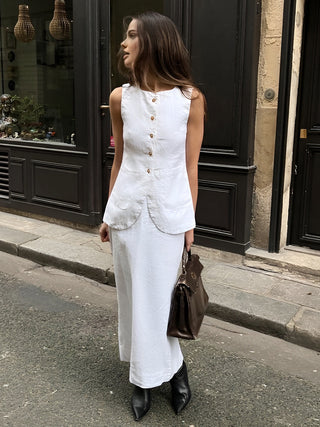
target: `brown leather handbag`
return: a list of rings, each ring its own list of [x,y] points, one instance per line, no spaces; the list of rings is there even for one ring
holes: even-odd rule
[[[202,282],[201,273],[203,266],[200,261],[198,255],[189,253],[185,249],[182,258],[182,272],[175,286],[173,293],[167,331],[166,335],[186,339],[196,339],[200,329],[208,304],[209,299]]]

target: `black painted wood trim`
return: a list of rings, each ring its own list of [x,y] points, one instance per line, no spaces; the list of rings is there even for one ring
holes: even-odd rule
[[[10,198],[15,199],[23,200],[27,200],[26,192],[27,190],[27,162],[25,158],[19,157],[11,156],[9,163],[9,184]],[[22,187],[21,191],[17,191],[13,186],[14,184],[13,180],[21,177],[22,183]],[[20,165],[20,171],[16,172]],[[14,173],[14,179],[12,176]]]
[[[76,156],[88,156],[88,152],[84,151],[77,151],[66,149],[58,149],[57,151],[57,146],[53,147],[47,146],[49,147],[42,146],[39,144],[34,143],[33,145],[30,145],[28,141],[24,144],[20,144],[10,143],[0,142],[0,147],[5,147],[11,149],[16,149],[24,151],[24,150],[28,150],[36,152],[45,152],[59,154],[68,154],[73,157]]]
[[[164,0],[164,13],[172,19],[175,23],[179,31],[182,36],[186,48],[190,51],[191,47],[191,36],[192,18],[192,14],[193,0]]]
[[[197,227],[196,230],[195,242],[196,244],[220,250],[238,254],[244,255],[246,251],[250,246],[250,241],[244,242],[239,242],[229,241],[225,239],[219,239],[215,237],[211,237],[207,234],[206,230],[201,228],[202,227]],[[203,231],[205,234],[201,234]]]
[[[164,3],[164,14],[170,17],[174,22],[181,34],[182,34],[183,18],[182,20],[183,1],[181,0],[165,0]]]
[[[102,191],[102,159],[101,155],[102,151],[101,122],[101,113],[100,109],[101,101],[101,86],[100,21],[101,17],[100,0],[77,0],[77,6],[74,10],[74,21],[78,20],[75,27],[77,44],[75,47],[75,69],[81,70],[75,74],[76,140],[77,145],[83,150],[88,150],[88,175],[85,180],[86,185],[85,192],[88,199],[89,213],[96,218],[97,224],[100,220],[102,209],[102,201],[101,197]]]
[[[192,25],[192,15],[193,1],[191,0],[185,0],[183,3],[183,15],[182,20],[183,18],[182,29],[182,35],[185,45],[189,52],[191,51],[191,47]]]
[[[241,173],[245,174],[254,173],[256,170],[256,165],[246,166],[235,165],[227,164],[209,163],[199,162],[198,164],[199,168],[206,169],[217,170],[221,172],[228,172]]]

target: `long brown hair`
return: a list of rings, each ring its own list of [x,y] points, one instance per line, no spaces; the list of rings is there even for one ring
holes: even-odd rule
[[[123,49],[121,48],[118,55],[119,60],[118,65],[120,73],[126,77],[132,85],[136,85],[140,87],[144,87],[150,90],[148,78],[151,76],[163,84],[177,86],[186,95],[185,89],[195,86],[191,75],[190,56],[175,25],[171,19],[163,15],[156,12],[146,12],[138,15],[124,18],[124,27],[126,32],[130,22],[134,19],[137,21],[137,26],[139,41],[139,52],[135,62],[133,70],[125,67],[123,61]]]

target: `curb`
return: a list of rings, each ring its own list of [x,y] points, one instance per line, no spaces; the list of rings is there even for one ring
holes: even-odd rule
[[[258,316],[248,314],[229,307],[224,307],[209,301],[209,305],[207,311],[207,315],[218,319],[266,334],[276,337],[300,346],[308,348],[315,351],[320,352],[320,336],[318,332],[314,335],[307,331],[296,327],[292,319],[285,325],[274,321],[273,319],[262,318]]]
[[[308,254],[308,258],[307,261],[304,257],[302,264],[300,260],[301,253],[290,251],[286,251],[284,256],[277,253],[267,253],[259,249],[253,248],[249,248],[245,254],[244,262],[245,266],[248,262],[257,263],[263,263],[264,265],[268,264],[277,268],[284,269],[290,272],[294,272],[302,274],[310,275],[316,277],[320,277],[320,270],[319,266],[320,262],[320,258],[319,255],[315,256],[315,255]],[[305,262],[310,260],[312,260],[309,264]]]
[[[226,286],[214,284],[213,286],[208,285],[209,303],[206,315],[213,317],[286,340],[293,343],[320,352],[320,314],[314,310],[315,322],[312,318],[312,310],[295,304],[283,302]],[[35,262],[44,265],[49,265],[96,281],[111,286],[115,286],[114,272],[110,269],[92,266],[79,261],[59,257],[51,254],[43,253],[27,246],[37,240],[35,235],[30,239],[21,244],[0,240],[0,250]],[[268,306],[274,305],[280,313],[278,319],[268,316]],[[234,306],[226,305],[223,301],[230,292],[233,296]],[[305,317],[309,317],[314,325],[314,331],[310,331],[305,327],[306,322]],[[266,310],[264,314],[258,315],[258,310],[262,311]],[[285,311],[287,316],[280,315]],[[241,303],[245,309],[240,309]],[[281,310],[282,306],[287,310]]]
[[[68,260],[51,255],[46,254],[38,252],[32,249],[21,246],[17,250],[17,255],[21,257],[35,262],[42,265],[49,265],[68,272],[80,275],[104,284],[111,285],[115,286],[114,276],[108,274],[108,270],[105,270],[97,267],[93,267],[79,262]]]

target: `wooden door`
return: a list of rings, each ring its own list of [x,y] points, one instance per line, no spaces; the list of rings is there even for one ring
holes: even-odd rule
[[[251,206],[255,166],[253,162],[255,123],[257,73],[260,35],[261,4],[259,0],[195,0],[190,9],[190,49],[195,80],[206,95],[208,109],[204,139],[199,162],[199,193],[197,211],[196,243],[222,250],[244,253],[250,244]]]
[[[320,251],[320,124],[320,6],[320,2],[316,0],[306,0],[304,31],[304,39],[301,72],[299,95],[299,104],[297,118],[294,166],[293,168],[294,178],[292,188],[291,227],[291,232],[289,238],[289,243],[301,246],[306,246]]]

